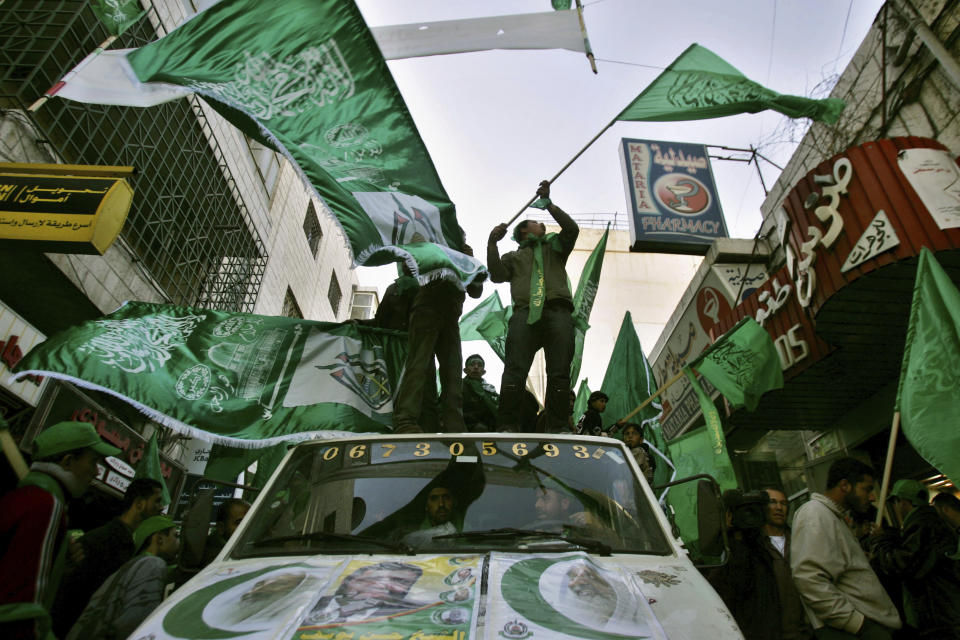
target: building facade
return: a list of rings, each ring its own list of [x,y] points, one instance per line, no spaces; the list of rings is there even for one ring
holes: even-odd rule
[[[293,166],[280,155],[243,135],[195,96],[146,109],[82,104],[53,98],[31,111],[33,103],[109,36],[85,0],[63,0],[39,3],[28,0],[9,0],[0,7],[0,163],[43,163],[134,167],[136,174],[127,179],[134,192],[133,202],[119,237],[102,256],[40,252],[25,246],[0,250],[0,338],[10,353],[0,370],[6,379],[20,352],[59,330],[113,311],[127,299],[266,315],[283,315],[336,322],[350,318],[357,273],[351,269],[348,245],[331,214],[306,189]],[[34,432],[63,417],[97,415],[106,424],[123,425],[135,434],[134,445],[156,427],[134,410],[103,396],[50,381],[28,382],[13,389],[5,383],[0,390],[0,407],[17,437]],[[193,0],[156,0],[142,3],[147,13],[116,40],[109,48],[139,47],[159,38],[202,8]],[[175,465],[187,449],[164,429],[167,461]]]
[[[848,105],[835,125],[812,124],[763,204],[763,223],[757,238],[729,253],[718,240],[652,352],[657,376],[671,375],[747,314],[765,326],[778,349],[785,380],[784,389],[766,394],[756,412],[729,409],[718,397],[728,443],[744,489],[781,484],[794,501],[803,501],[810,490],[822,490],[828,464],[841,455],[855,455],[882,469],[886,456],[918,256],[921,247],[929,247],[955,282],[960,282],[960,193],[956,188],[960,145],[960,8],[955,1],[928,0],[910,3],[889,0],[831,94]],[[704,422],[685,383],[669,393],[663,425],[667,437],[676,436]],[[925,481],[933,489],[952,488],[948,481],[917,454],[901,435],[893,462],[893,478],[910,477]],[[740,280],[723,282],[723,274],[741,274]],[[719,303],[719,314],[704,314],[705,308]],[[944,185],[929,176],[949,176]]]

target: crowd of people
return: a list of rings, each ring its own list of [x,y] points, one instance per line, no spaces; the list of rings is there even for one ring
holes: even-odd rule
[[[66,638],[70,640],[125,639],[160,604],[175,575],[171,567],[177,561],[180,544],[177,523],[162,513],[162,488],[158,479],[136,478],[126,488],[116,516],[100,526],[82,533],[69,529],[67,505],[84,494],[105,457],[120,455],[120,450],[103,441],[91,423],[68,421],[49,426],[36,437],[31,468],[17,486],[0,498],[0,636],[5,640]],[[203,562],[212,562],[250,506],[241,500],[229,500],[220,507],[214,532],[208,539]]]
[[[870,466],[854,458],[842,458],[830,465],[824,493],[815,493],[797,510],[791,527],[787,527],[789,503],[779,488],[767,488],[763,516],[759,519],[749,518],[750,501],[740,492],[729,492],[724,496],[728,509],[730,556],[726,564],[708,573],[708,579],[721,596],[748,640],[759,639],[783,640],[864,638],[874,640],[927,638],[932,639],[960,638],[960,499],[942,492],[929,504],[927,488],[917,480],[901,479],[894,484],[886,504],[895,526],[878,527],[869,520],[871,505],[876,499],[876,475]]]

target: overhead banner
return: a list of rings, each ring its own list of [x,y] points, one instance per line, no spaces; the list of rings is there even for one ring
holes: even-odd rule
[[[621,139],[620,156],[629,211],[631,251],[704,255],[715,238],[729,237],[718,197],[706,147],[696,144],[630,139]]]

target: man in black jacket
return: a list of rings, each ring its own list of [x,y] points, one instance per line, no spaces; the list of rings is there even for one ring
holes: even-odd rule
[[[906,622],[917,631],[912,638],[960,639],[960,563],[949,557],[957,548],[956,536],[927,503],[928,491],[923,484],[915,480],[900,479],[896,482],[889,497],[888,504],[893,515],[901,523],[900,532],[888,531],[875,535],[871,540],[874,565],[881,571],[903,581],[903,604]]]

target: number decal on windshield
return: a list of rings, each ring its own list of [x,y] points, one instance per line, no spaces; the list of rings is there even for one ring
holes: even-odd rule
[[[498,451],[494,443],[487,441],[482,443],[482,454],[486,456],[496,455]]]
[[[398,446],[394,444],[388,444],[384,443],[386,444],[381,444],[381,448],[386,449],[383,453],[381,457],[384,458],[388,458]]]
[[[514,455],[522,457],[528,455],[527,445],[522,442],[518,442],[513,444],[512,450]]]
[[[338,456],[339,452],[339,447],[331,447],[324,452],[322,456],[323,460],[329,461],[334,459]]]
[[[425,442],[421,442],[416,444],[416,451],[414,452],[414,456],[421,457],[428,456],[430,453],[430,443]]]
[[[453,442],[449,448],[450,454],[454,456],[458,456],[462,454],[464,450],[464,445],[460,442]]]
[[[366,444],[359,444],[352,447],[349,452],[349,456],[351,459],[355,459],[363,457],[366,453]]]
[[[558,447],[554,444],[544,444],[543,448],[547,457],[556,457],[559,455],[559,451]]]
[[[583,459],[589,458],[590,456],[587,450],[587,447],[582,445],[573,445],[572,449],[573,447],[575,457]]]

